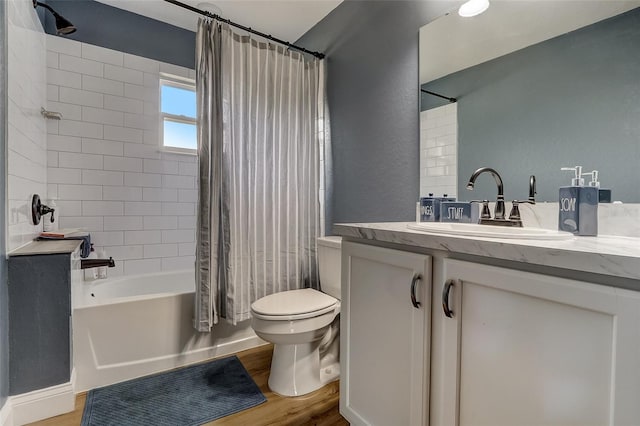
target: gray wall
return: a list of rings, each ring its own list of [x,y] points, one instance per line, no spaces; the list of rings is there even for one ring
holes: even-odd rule
[[[6,226],[5,214],[6,210],[5,202],[6,174],[5,164],[6,158],[7,135],[7,22],[6,5],[5,1],[0,1],[0,205],[0,325],[0,409],[4,406],[9,392],[9,381],[8,364],[9,356],[8,333],[8,296],[6,250],[6,238],[5,234]]]
[[[75,33],[64,37],[79,41],[190,68],[194,68],[195,60],[195,33],[187,30],[91,0],[47,0],[46,3],[62,16],[72,22],[77,29]],[[43,27],[48,34],[55,34],[55,20],[50,12],[44,13],[39,12],[39,16],[44,17]],[[199,15],[194,14],[194,23]]]
[[[569,185],[571,174],[559,171],[562,166],[583,165],[586,171],[600,170],[602,186],[613,190],[613,199],[628,202],[640,202],[640,188],[637,168],[640,163],[640,7],[621,15],[453,74],[425,85],[430,90],[458,98],[459,172],[459,198],[495,198],[496,188],[491,178],[483,177],[473,193],[465,190],[466,180],[477,167],[488,166],[496,168],[504,179],[507,199],[526,199],[528,176],[533,173],[537,176],[539,200],[558,201],[558,187]],[[430,103],[436,98],[428,97]]]
[[[327,234],[334,222],[395,221],[415,219],[415,203],[419,195],[419,146],[418,31],[421,26],[441,15],[454,6],[451,2],[402,1],[352,1],[346,0],[298,41],[305,47],[325,52],[328,56],[328,95],[331,118],[333,188],[327,199]]]

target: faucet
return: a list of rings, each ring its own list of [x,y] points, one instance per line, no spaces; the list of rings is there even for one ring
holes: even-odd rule
[[[115,262],[111,256],[109,259],[81,259],[81,269],[84,269],[107,266],[108,267],[115,267]]]
[[[470,178],[466,188],[473,191],[475,182],[479,175],[485,172],[489,173],[493,176],[495,180],[497,185],[498,193],[494,211],[494,220],[504,220],[505,218],[504,191],[502,178],[497,171],[491,168],[487,167],[483,167],[476,170]]]

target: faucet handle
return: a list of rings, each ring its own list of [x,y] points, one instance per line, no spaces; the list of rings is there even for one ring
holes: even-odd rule
[[[521,220],[521,217],[519,209],[519,204],[535,204],[535,200],[528,200],[524,201],[514,200],[512,202],[512,208],[509,215],[509,219],[512,220]]]
[[[512,208],[509,215],[509,220],[521,220],[521,217],[519,209],[519,203],[521,203],[517,200],[513,200],[512,203]]]
[[[537,194],[537,190],[536,179],[535,175],[530,175],[529,186],[529,193],[528,202],[531,204],[535,204],[535,195]]]
[[[481,212],[480,219],[491,219],[491,215],[489,207],[489,201],[487,200],[472,200],[471,203],[483,203]]]

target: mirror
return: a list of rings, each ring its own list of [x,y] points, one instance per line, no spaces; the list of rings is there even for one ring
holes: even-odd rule
[[[487,12],[472,18],[462,18],[454,11],[424,26],[420,31],[421,142],[420,196],[450,194],[462,200],[481,199],[495,200],[497,192],[495,181],[489,176],[480,176],[473,192],[466,190],[466,183],[473,172],[480,167],[492,167],[502,175],[506,200],[527,199],[530,174],[537,177],[538,201],[558,202],[558,187],[568,186],[573,175],[559,168],[582,165],[585,172],[598,169],[601,188],[612,189],[612,198],[627,203],[640,203],[640,57],[640,1],[512,1],[492,1]],[[426,90],[458,101],[454,102],[423,92]],[[591,179],[585,175],[585,185]]]

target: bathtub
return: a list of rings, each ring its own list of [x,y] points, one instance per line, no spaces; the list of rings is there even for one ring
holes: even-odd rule
[[[72,290],[73,363],[75,368],[76,378],[74,389],[78,392],[123,381],[250,348],[266,343],[255,335],[248,320],[233,326],[222,320],[214,326],[211,333],[199,333],[193,328],[194,294],[195,288],[193,271],[179,271],[120,277],[75,284]]]

